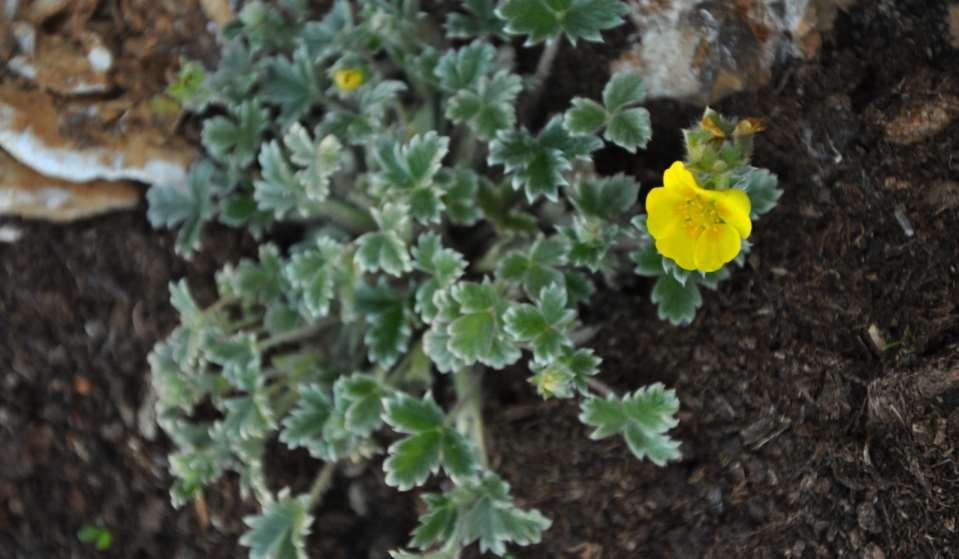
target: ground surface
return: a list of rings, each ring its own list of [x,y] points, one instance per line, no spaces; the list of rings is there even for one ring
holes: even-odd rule
[[[602,327],[593,344],[604,360],[604,380],[621,390],[659,380],[677,389],[683,406],[676,436],[683,441],[684,460],[661,469],[634,460],[620,440],[589,441],[572,402],[542,402],[532,392],[521,369],[488,376],[486,409],[493,462],[525,505],[538,507],[555,520],[546,543],[516,552],[518,557],[548,558],[699,557],[954,557],[959,555],[959,308],[959,185],[959,126],[906,146],[890,143],[887,125],[916,103],[935,103],[959,93],[959,52],[949,48],[942,5],[917,1],[878,4],[841,16],[817,60],[780,67],[770,88],[724,101],[718,109],[734,114],[766,116],[770,129],[757,139],[756,163],[778,172],[786,193],[779,207],[754,229],[755,254],[735,278],[711,294],[691,328],[664,327],[648,302],[649,283],[639,278],[598,294],[585,319]],[[141,209],[64,227],[15,222],[25,232],[22,240],[0,250],[0,557],[226,558],[245,555],[236,543],[242,515],[251,512],[228,479],[208,495],[205,505],[174,511],[168,506],[164,439],[145,437],[138,413],[147,394],[145,352],[175,324],[166,289],[169,280],[185,276],[202,296],[210,297],[213,270],[255,249],[252,241],[232,231],[211,230],[203,253],[191,264],[172,256],[172,236],[151,231]],[[312,557],[378,557],[403,541],[414,520],[415,495],[396,493],[384,487],[377,467],[343,473],[336,489],[315,516]],[[651,105],[657,135],[648,154],[633,159],[606,155],[600,166],[632,172],[651,187],[660,169],[681,156],[676,131],[700,111],[668,102]],[[558,69],[555,103],[562,107],[569,95],[597,92],[605,79],[594,59],[611,53],[588,49]],[[275,478],[301,489],[310,483],[317,465],[297,455],[273,465]],[[76,540],[76,531],[86,523],[108,527],[116,538],[111,550],[100,555]],[[885,339],[886,349],[877,349],[869,330]]]

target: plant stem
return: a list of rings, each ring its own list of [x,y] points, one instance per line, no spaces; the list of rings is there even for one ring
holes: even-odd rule
[[[376,229],[377,225],[369,213],[356,207],[351,204],[329,198],[312,207],[317,213],[356,233],[362,233]]]
[[[297,341],[311,337],[320,331],[325,327],[333,324],[333,320],[330,320],[312,324],[276,335],[258,342],[257,347],[260,351],[264,351],[275,346]]]
[[[461,407],[461,411],[457,412],[456,419],[457,426],[461,432],[467,432],[476,445],[483,467],[489,467],[489,460],[485,442],[484,426],[482,416],[482,393],[479,377],[473,367],[466,367],[454,373],[454,384],[458,399],[457,408]]]
[[[308,509],[312,509],[320,503],[324,495],[332,485],[336,468],[336,463],[327,461],[324,465],[313,484],[307,499],[307,505]]]
[[[587,379],[588,386],[599,393],[603,396],[612,396],[616,397],[616,393],[611,387],[599,380],[591,377]]]
[[[525,102],[527,107],[536,107],[542,94],[547,81],[551,73],[553,65],[561,46],[561,37],[556,37],[547,41],[539,59],[535,73],[533,76],[533,88],[529,91]]]

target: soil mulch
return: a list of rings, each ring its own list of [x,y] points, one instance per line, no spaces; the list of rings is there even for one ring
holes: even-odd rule
[[[487,375],[486,414],[493,462],[524,505],[538,507],[555,521],[543,544],[515,550],[515,556],[536,558],[713,557],[953,557],[959,555],[959,247],[959,154],[959,126],[905,146],[890,142],[890,124],[919,104],[934,104],[959,94],[959,54],[948,45],[944,4],[915,0],[865,5],[841,16],[817,60],[787,64],[764,91],[732,97],[716,108],[735,115],[768,117],[769,130],[757,138],[755,163],[778,173],[786,192],[779,206],[754,229],[754,254],[718,291],[704,293],[705,304],[692,326],[674,329],[657,320],[646,280],[634,277],[598,293],[583,319],[601,327],[592,344],[604,361],[602,378],[622,392],[657,380],[677,389],[683,405],[677,435],[685,458],[662,469],[635,460],[620,440],[589,441],[572,402],[538,400],[520,367]],[[23,239],[0,250],[0,557],[228,558],[246,555],[235,541],[252,506],[240,499],[233,479],[226,479],[201,502],[175,511],[167,503],[166,440],[144,433],[148,377],[145,353],[176,324],[166,291],[169,282],[184,276],[205,302],[213,296],[212,274],[219,266],[255,252],[255,243],[239,232],[213,228],[193,263],[173,256],[171,235],[150,230],[142,209],[62,227],[8,220],[24,231]],[[340,474],[336,488],[315,515],[310,556],[340,558],[384,557],[385,550],[401,545],[415,520],[416,494],[389,490],[375,464]],[[695,119],[700,110],[667,101],[651,104],[657,137],[647,154],[634,158],[607,153],[598,162],[603,171],[627,170],[654,187],[661,169],[681,155],[678,128]],[[558,98],[598,89],[606,78],[589,74],[603,65],[581,57],[612,55],[595,49],[570,55],[558,74]],[[307,488],[318,464],[299,453],[270,464],[277,483]],[[87,523],[108,528],[116,538],[110,551],[96,552],[75,535]],[[577,68],[596,83],[575,80]]]

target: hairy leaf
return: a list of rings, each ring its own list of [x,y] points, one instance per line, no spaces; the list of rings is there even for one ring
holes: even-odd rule
[[[686,281],[685,285],[676,280],[672,275],[663,275],[657,280],[651,295],[652,302],[657,305],[657,313],[660,319],[666,320],[675,325],[685,325],[690,324],[695,316],[696,310],[702,305],[702,299],[695,281]]]
[[[308,557],[305,547],[312,519],[308,509],[308,500],[306,496],[291,497],[288,490],[283,490],[272,503],[265,506],[265,510],[259,515],[244,517],[244,523],[250,528],[240,539],[240,544],[249,547],[251,559],[304,559]]]
[[[625,3],[618,0],[507,0],[498,7],[497,14],[507,22],[506,31],[512,34],[525,35],[527,46],[549,39],[557,39],[562,33],[573,45],[580,39],[595,42],[601,42],[602,38],[599,32],[621,25],[627,10]]]
[[[211,200],[211,193],[214,188],[214,167],[209,161],[201,160],[191,166],[185,190],[169,185],[153,185],[147,193],[148,208],[147,217],[154,228],[172,228],[179,226],[175,249],[177,254],[189,259],[200,246],[200,237],[203,224],[214,216],[214,207]]]
[[[673,390],[667,390],[660,382],[640,389],[620,399],[611,395],[604,399],[596,398],[588,398],[582,402],[580,420],[595,429],[591,435],[592,439],[601,439],[617,434],[622,434],[634,455],[640,459],[646,458],[660,466],[671,460],[680,458],[679,443],[670,438],[666,432],[677,424],[675,416],[679,408],[679,403]]]

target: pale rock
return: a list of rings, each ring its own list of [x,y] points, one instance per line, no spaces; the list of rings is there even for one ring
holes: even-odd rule
[[[204,13],[217,27],[222,28],[234,19],[234,14],[232,9],[228,0],[200,0],[201,7]]]
[[[22,230],[11,225],[2,225],[0,228],[0,242],[10,244],[19,241],[23,234]]]
[[[705,2],[701,0],[638,0],[631,4],[630,16],[639,31],[638,42],[613,64],[613,70],[632,69],[643,75],[649,97],[678,99],[704,105],[712,103],[731,93],[760,88],[769,82],[773,65],[778,60],[788,56],[811,58],[817,53],[821,44],[821,33],[831,29],[838,7],[837,0],[739,0],[735,2]]]
[[[112,85],[107,71],[112,67],[113,57],[97,35],[87,31],[80,36],[80,45],[59,34],[50,33],[28,38],[24,29],[24,37],[18,40],[21,54],[12,58],[8,63],[8,68],[13,72],[35,83],[45,89],[61,95],[80,95],[107,92]]]
[[[75,182],[85,182],[98,179],[111,180],[134,180],[152,185],[185,186],[188,165],[195,157],[195,152],[185,141],[150,123],[145,116],[137,114],[138,107],[121,98],[112,104],[81,101],[55,103],[52,97],[40,91],[24,91],[10,85],[0,85],[0,147],[20,161],[47,176]]]
[[[76,183],[45,176],[22,164],[4,152],[0,150],[0,215],[13,215],[26,218],[43,219],[56,222],[66,222],[96,215],[113,210],[135,207],[139,202],[141,192],[133,183],[121,182],[95,181],[87,183]]]

